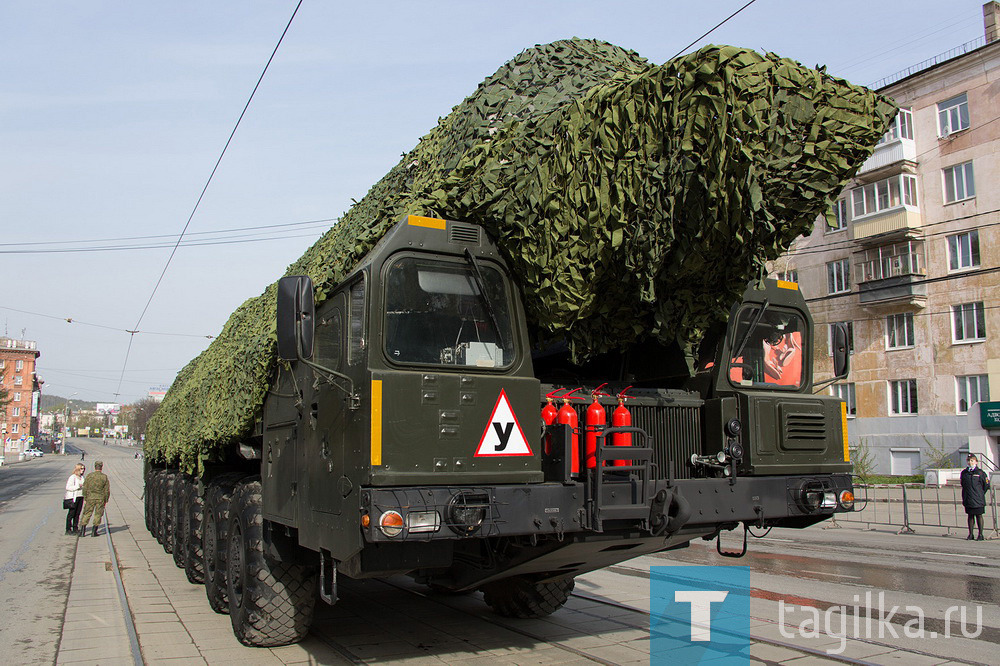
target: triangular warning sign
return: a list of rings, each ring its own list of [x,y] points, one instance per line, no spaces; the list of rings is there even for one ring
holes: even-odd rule
[[[522,456],[532,456],[533,452],[510,405],[504,390],[502,388],[500,394],[481,438],[475,457]]]

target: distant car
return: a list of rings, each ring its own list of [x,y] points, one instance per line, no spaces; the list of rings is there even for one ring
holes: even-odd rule
[[[24,451],[25,456],[36,457],[43,457],[44,453],[38,449],[31,448]]]

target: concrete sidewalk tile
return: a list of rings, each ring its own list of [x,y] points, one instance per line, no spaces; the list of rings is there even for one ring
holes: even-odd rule
[[[125,639],[124,644],[112,641],[107,641],[103,646],[97,647],[64,650],[60,649],[59,654],[58,661],[78,661],[92,659],[101,659],[110,660],[113,658],[130,657],[131,653],[129,642]]]
[[[147,662],[150,666],[162,664],[164,666],[207,666],[211,663],[200,657],[179,657],[177,658],[166,658],[158,659],[154,662]]]
[[[196,648],[194,644],[189,642],[182,645],[153,645],[149,646],[143,645],[140,639],[140,644],[142,648],[142,652],[147,661],[151,662],[152,659],[189,657],[202,657],[200,651]]]
[[[302,643],[269,649],[271,653],[285,664],[315,663],[322,664],[329,664],[350,663],[342,654],[332,647],[319,639],[308,636]]]
[[[280,666],[283,662],[268,651],[263,649],[242,646],[237,649],[230,648],[206,650],[202,651],[201,655],[207,663],[213,666],[220,664],[240,664],[244,666],[254,665],[267,666]]]
[[[152,646],[173,645],[183,646],[188,645],[195,646],[191,638],[181,625],[177,625],[173,631],[145,634],[139,639],[142,647]]]

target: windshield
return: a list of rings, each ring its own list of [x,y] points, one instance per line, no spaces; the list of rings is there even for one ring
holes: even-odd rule
[[[760,306],[750,306],[740,310],[732,339],[736,346],[745,339],[746,343],[738,357],[730,359],[729,370],[730,382],[740,386],[801,388],[804,382],[803,360],[807,342],[804,338],[805,322],[799,313],[775,309],[766,309],[761,315]]]
[[[413,257],[403,257],[393,262],[387,272],[386,293],[385,351],[396,362],[487,368],[507,367],[514,361],[514,348],[511,328],[509,300],[502,273],[487,264],[480,264],[486,294],[480,294],[479,284],[470,265]],[[491,318],[483,297],[488,298],[494,310],[496,322]]]

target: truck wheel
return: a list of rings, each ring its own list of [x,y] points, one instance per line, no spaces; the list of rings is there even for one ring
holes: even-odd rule
[[[184,512],[183,531],[185,538],[185,575],[192,584],[202,584],[204,580],[204,573],[202,532],[203,510],[204,506],[203,499],[198,493],[197,487],[194,479],[188,476],[185,486],[185,505],[188,509]]]
[[[162,531],[163,519],[162,513],[163,507],[163,487],[165,470],[159,470],[154,480],[152,490],[153,495],[152,499],[153,505],[153,534],[159,543],[163,544],[163,529]]]
[[[161,505],[158,513],[160,517],[160,541],[166,553],[171,554],[174,546],[173,539],[173,522],[174,504],[173,499],[175,482],[177,474],[173,471],[164,471],[160,494],[161,500]]]
[[[175,477],[173,495],[171,501],[173,510],[171,516],[172,529],[173,555],[175,566],[183,569],[186,565],[185,561],[187,552],[186,535],[184,529],[184,518],[187,511],[187,476],[178,472]]]
[[[240,476],[228,474],[214,479],[206,490],[204,509],[203,543],[204,579],[207,598],[212,609],[218,613],[227,614],[229,610],[226,575],[225,547],[233,488]]]
[[[239,485],[234,496],[228,535],[227,579],[231,621],[236,638],[245,645],[259,647],[275,647],[300,641],[308,632],[313,618],[318,580],[316,567],[272,561],[264,556],[262,533],[263,526],[261,486],[260,479],[255,477]]]
[[[151,469],[145,480],[144,493],[145,521],[146,526],[151,535],[156,536],[156,514],[155,509],[156,485],[159,475],[159,470]]]
[[[506,617],[523,618],[539,618],[547,616],[561,608],[566,602],[575,585],[574,579],[570,577],[543,582],[535,582],[523,576],[516,576],[486,584],[482,589],[485,601],[495,612]]]

